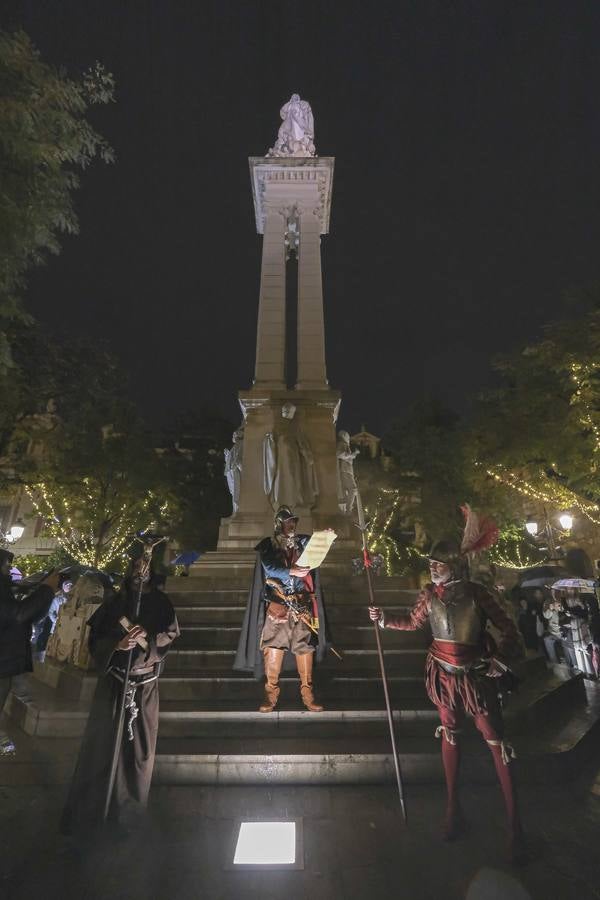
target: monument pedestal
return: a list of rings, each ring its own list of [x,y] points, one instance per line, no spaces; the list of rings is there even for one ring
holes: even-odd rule
[[[309,390],[263,389],[256,387],[239,393],[239,398],[245,417],[243,467],[239,510],[231,516],[221,521],[218,550],[252,549],[261,538],[273,532],[274,511],[282,504],[291,505],[299,518],[299,531],[307,533],[329,527],[333,528],[341,540],[350,536],[349,519],[340,513],[338,502],[336,444],[334,415],[340,399],[339,393],[331,390]],[[300,503],[294,496],[283,493],[275,498],[266,492],[265,437],[272,434],[276,442],[281,434],[289,435],[293,441],[300,437],[309,449],[313,460],[318,492],[312,505]],[[281,416],[285,403],[294,405],[296,411],[291,421]]]

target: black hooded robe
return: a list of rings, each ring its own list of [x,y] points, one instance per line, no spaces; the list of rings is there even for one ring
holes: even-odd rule
[[[108,670],[111,665],[125,669],[127,653],[113,649],[125,633],[118,620],[124,615],[132,622],[136,598],[125,590],[123,594],[102,604],[89,620],[90,629],[89,648],[100,673],[72,782],[61,819],[61,831],[65,834],[87,835],[101,824],[109,778],[123,685]],[[116,821],[122,811],[135,811],[144,808],[148,798],[154,763],[159,720],[159,693],[157,679],[136,688],[135,700],[139,713],[133,725],[134,741],[129,740],[127,724],[127,709],[109,817]],[[155,588],[142,595],[140,614],[137,621],[148,633],[148,651],[138,646],[133,650],[131,673],[134,678],[146,678],[136,673],[153,667],[156,673],[172,642],[180,634],[175,612],[167,595]]]
[[[250,588],[239,641],[233,667],[235,671],[251,672],[258,681],[264,676],[264,663],[263,654],[260,648],[260,641],[265,619],[266,602],[264,602],[265,580],[261,554],[270,538],[266,538],[256,546],[256,560],[252,582]],[[318,570],[311,570],[313,581],[319,624],[319,636],[313,636],[312,642],[315,647],[315,657],[317,662],[321,662],[325,657],[330,640],[319,574]],[[295,656],[288,650],[285,654],[283,665],[284,671],[296,671]],[[298,535],[304,546],[308,541],[309,535]]]

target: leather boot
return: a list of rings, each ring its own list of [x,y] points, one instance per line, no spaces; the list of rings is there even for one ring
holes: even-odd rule
[[[313,653],[308,651],[308,653],[296,655],[296,662],[301,684],[300,690],[302,700],[308,711],[315,712],[322,712],[324,707],[316,703],[314,698],[312,681]]]
[[[275,708],[280,694],[279,679],[285,651],[281,649],[271,648],[267,648],[263,651],[265,674],[264,697],[263,702],[259,708],[259,711],[265,713],[272,712]]]

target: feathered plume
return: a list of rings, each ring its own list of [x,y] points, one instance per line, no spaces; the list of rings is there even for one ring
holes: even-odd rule
[[[465,526],[461,546],[461,554],[466,555],[483,551],[492,546],[498,539],[499,533],[498,528],[494,520],[490,517],[485,516],[481,517],[467,503],[460,507],[465,519]]]

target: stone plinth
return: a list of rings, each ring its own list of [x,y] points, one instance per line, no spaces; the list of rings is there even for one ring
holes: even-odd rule
[[[310,446],[314,459],[319,492],[313,508],[296,505],[295,511],[300,517],[299,530],[308,533],[320,528],[333,527],[342,540],[349,535],[349,522],[339,511],[337,492],[336,436],[333,415],[339,400],[339,393],[334,391],[260,390],[256,388],[240,393],[239,400],[245,414],[244,450],[239,512],[222,521],[219,539],[219,550],[251,549],[265,535],[272,533],[273,527],[274,508],[265,490],[264,443],[266,433],[277,434],[281,428],[290,427],[281,414],[283,405],[289,401],[297,407],[292,426],[299,430]]]

